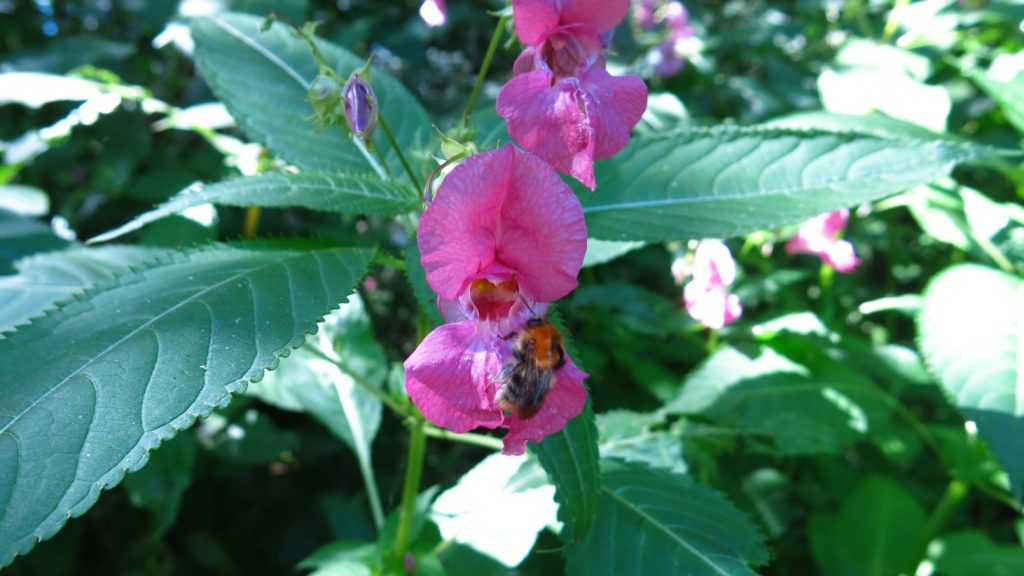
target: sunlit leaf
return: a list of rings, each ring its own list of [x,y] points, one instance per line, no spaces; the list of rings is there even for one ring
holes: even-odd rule
[[[1012,489],[1019,500],[1024,500],[1024,401],[1024,379],[1022,343],[1024,339],[1024,283],[1018,278],[1000,271],[972,264],[951,267],[933,279],[926,289],[923,308],[918,320],[919,344],[926,361],[953,404],[960,408],[966,418],[976,422],[979,432],[1009,476]]]
[[[206,204],[245,207],[249,206],[272,207],[299,207],[322,211],[353,214],[394,215],[415,209],[419,201],[404,188],[371,175],[355,175],[332,173],[303,173],[299,174],[277,173],[229,180],[201,187],[188,188],[154,209],[144,213],[116,229],[90,239],[90,243],[107,241],[138,229],[154,221]]]
[[[264,18],[240,14],[227,13],[193,21],[192,31],[196,44],[196,59],[207,82],[249,136],[289,162],[308,170],[357,172],[370,172],[371,166],[339,126],[317,132],[312,117],[314,112],[307,99],[307,87],[317,74],[317,66],[308,46],[285,23],[277,23],[264,33],[259,30]],[[421,105],[399,82],[382,70],[373,70],[372,80],[384,117],[407,155],[431,134],[430,121]],[[364,64],[364,60],[326,41],[319,41],[318,45],[326,60],[344,78]],[[379,129],[374,142],[384,152],[389,167],[396,174],[401,173],[403,166]]]
[[[655,136],[636,137],[616,158],[597,163],[596,170],[600,193],[581,196],[590,236],[610,240],[656,241],[736,236],[799,221],[824,212],[881,198],[944,176],[958,163],[1000,152],[987,148],[940,139],[899,138],[846,132],[804,131],[775,128],[722,128],[692,129]]]

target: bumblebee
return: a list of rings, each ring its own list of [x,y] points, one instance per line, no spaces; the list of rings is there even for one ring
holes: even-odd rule
[[[500,386],[495,399],[502,410],[517,414],[520,418],[529,419],[538,413],[555,380],[555,372],[564,366],[566,359],[562,335],[552,324],[542,317],[534,316],[527,321],[522,331],[501,337],[506,340],[515,337],[516,341],[512,360],[504,366],[496,379]]]

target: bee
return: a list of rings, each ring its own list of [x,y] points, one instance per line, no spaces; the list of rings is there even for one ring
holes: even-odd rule
[[[502,337],[506,340],[516,337],[513,359],[506,364],[496,379],[500,387],[495,399],[503,410],[514,413],[524,419],[530,419],[538,413],[554,382],[554,373],[565,365],[566,359],[562,335],[552,324],[542,317],[534,316],[527,321],[522,331],[518,333],[514,332]]]

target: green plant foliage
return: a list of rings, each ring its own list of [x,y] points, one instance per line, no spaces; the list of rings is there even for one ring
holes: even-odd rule
[[[419,200],[409,194],[408,189],[386,181],[372,175],[357,175],[330,173],[303,173],[297,174],[279,173],[229,180],[202,187],[187,189],[150,211],[144,213],[120,227],[90,239],[91,243],[108,241],[138,229],[150,223],[194,207],[210,203],[224,206],[298,207],[329,212],[391,216],[414,210]]]
[[[939,573],[950,576],[972,576],[982,574],[997,576],[1010,576],[1024,572],[1024,550],[1019,544],[1009,545],[995,543],[981,532],[974,530],[966,530],[945,537],[933,543],[930,547],[929,556]]]
[[[139,469],[146,461],[148,453],[166,439],[229,400],[231,394],[241,390],[315,329],[315,323],[350,292],[372,259],[372,250],[319,247],[296,242],[260,242],[219,246],[182,253],[100,284],[46,317],[38,318],[0,342],[0,359],[8,368],[4,394],[0,399],[0,497],[5,513],[0,521],[0,563],[6,564],[41,540],[51,536],[71,517],[82,513],[94,504],[101,490],[118,484],[126,472]]]
[[[765,564],[770,558],[761,535],[745,516],[720,494],[687,478],[633,464],[620,464],[613,461],[604,461],[598,515],[589,536],[568,552],[567,574],[590,576],[628,574],[636,575],[703,574],[741,575],[754,574],[750,567]]]
[[[555,498],[560,503],[558,517],[565,525],[561,534],[569,542],[579,541],[586,535],[597,513],[598,499],[598,485],[600,470],[596,422],[589,399],[582,413],[570,421],[563,430],[548,436],[540,443],[530,443],[531,448],[556,488]]]
[[[14,261],[32,254],[57,250],[69,246],[69,242],[55,235],[50,228],[39,222],[5,210],[0,209],[0,274],[6,274],[14,270]]]
[[[160,255],[166,254],[165,250],[134,246],[113,246],[94,249],[77,248],[34,255],[17,261],[15,267],[18,273],[10,276],[0,276],[0,333],[7,331],[50,308],[54,303],[68,299],[76,293],[97,283],[111,278]]]
[[[192,25],[197,60],[208,83],[249,136],[289,162],[308,170],[344,172],[368,172],[372,167],[340,128],[334,127],[318,132],[312,120],[313,110],[306,98],[309,83],[317,75],[317,67],[308,45],[283,23],[278,23],[265,32],[259,31],[263,19],[247,15],[226,13],[213,17],[196,19]],[[430,132],[430,122],[420,103],[397,81],[381,71],[374,71],[373,79],[382,114],[394,131],[399,144],[406,150],[417,148]],[[364,61],[349,52],[329,43],[320,41],[318,45],[325,58],[343,78],[364,65]],[[385,152],[389,168],[396,173],[402,170],[400,162],[383,135],[376,135],[376,146]]]
[[[596,165],[596,177],[602,188],[602,193],[582,196],[590,236],[610,240],[655,241],[731,237],[794,222],[843,207],[880,198],[944,176],[958,163],[995,154],[996,150],[939,139],[888,138],[865,134],[766,128],[688,129],[656,136],[636,137],[617,157]]]
[[[913,573],[923,542],[926,519],[925,512],[897,481],[883,477],[869,477],[860,484],[855,492],[847,498],[837,516],[818,515],[811,518],[809,528],[810,544],[820,566],[828,566],[830,574],[879,576],[903,573]]]
[[[733,348],[725,347],[719,350],[687,378],[681,396],[664,408],[667,413],[701,414],[718,424],[735,428],[739,433],[752,436],[754,441],[768,438],[773,449],[787,455],[826,453],[834,454],[869,435],[887,419],[889,410],[872,384],[853,374],[846,374],[844,378],[818,376],[769,349],[752,358]]]
[[[924,305],[918,321],[920,335],[919,344],[925,358],[951,402],[957,406],[969,420],[976,422],[980,434],[1009,475],[1012,490],[1019,500],[1024,498],[1024,447],[1019,440],[1024,432],[1024,374],[1021,369],[1022,353],[1019,343],[1024,342],[1024,283],[1018,278],[997,270],[973,264],[951,267],[933,279],[925,292]]]

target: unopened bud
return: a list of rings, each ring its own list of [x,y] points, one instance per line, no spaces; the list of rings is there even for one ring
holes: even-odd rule
[[[346,84],[343,91],[344,109],[347,122],[353,133],[365,141],[369,142],[377,125],[378,117],[378,102],[372,87],[357,74],[353,74]]]
[[[308,98],[312,106],[320,127],[324,128],[338,122],[341,108],[342,91],[340,85],[332,76],[321,73],[311,83],[308,90]]]

